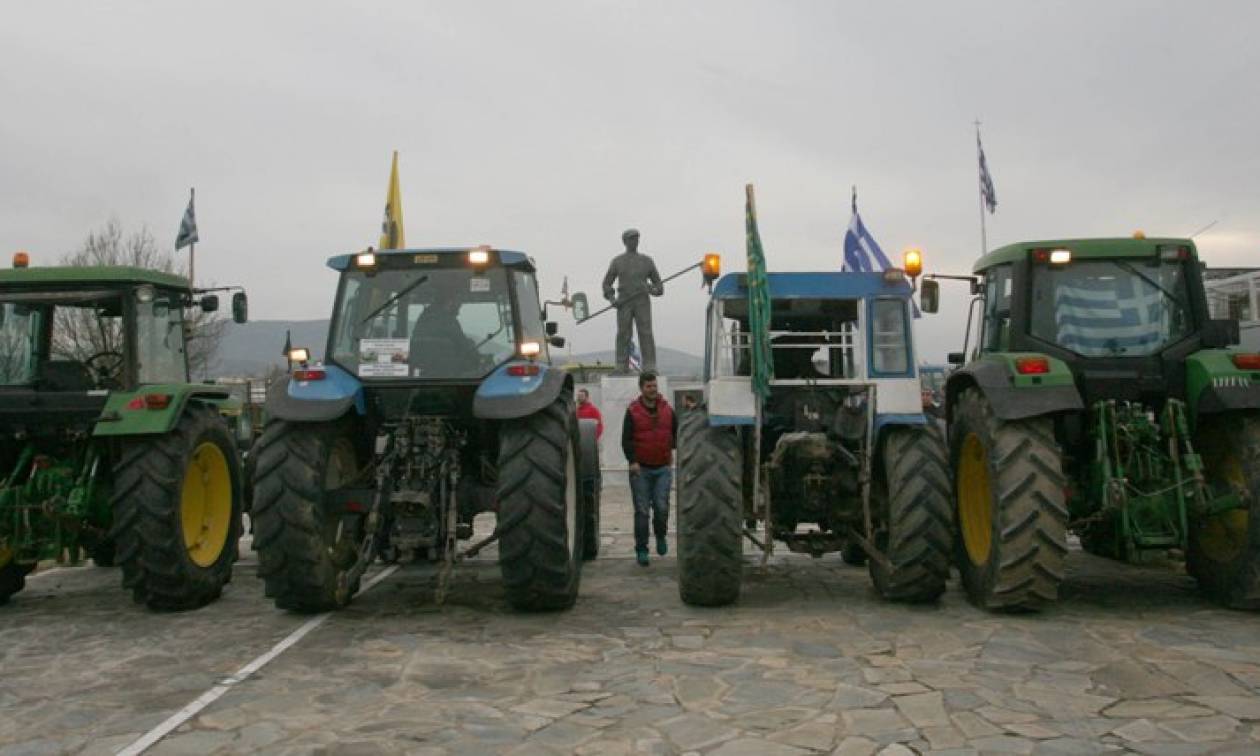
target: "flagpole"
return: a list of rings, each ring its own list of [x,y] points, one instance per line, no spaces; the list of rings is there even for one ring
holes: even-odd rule
[[[981,122],[977,119],[975,123],[977,143],[978,187],[978,195],[980,219],[982,247],[981,252],[982,258],[987,252],[987,235],[985,217],[984,213],[985,209],[983,177],[979,172],[979,162],[981,155],[980,130]]]

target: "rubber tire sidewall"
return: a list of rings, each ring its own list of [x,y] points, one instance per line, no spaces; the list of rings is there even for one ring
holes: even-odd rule
[[[677,537],[679,589],[681,601],[693,606],[725,606],[737,601],[742,589],[744,504],[742,491],[744,474],[743,443],[738,427],[710,426],[706,408],[704,404],[683,414],[680,422],[678,446]]]
[[[1254,505],[1249,508],[1246,544],[1237,556],[1227,562],[1219,562],[1206,557],[1198,541],[1200,522],[1191,522],[1187,558],[1187,570],[1196,579],[1204,593],[1227,607],[1248,610],[1260,610],[1260,508]],[[1260,414],[1250,413],[1242,416],[1232,413],[1202,418],[1196,450],[1202,455],[1210,492],[1214,481],[1214,464],[1221,448],[1229,449],[1241,455],[1239,461],[1253,503],[1260,502]]]

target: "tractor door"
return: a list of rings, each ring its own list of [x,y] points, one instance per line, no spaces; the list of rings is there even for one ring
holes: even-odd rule
[[[178,292],[143,286],[138,288],[133,299],[134,325],[134,349],[137,366],[137,384],[188,383],[188,374],[182,301]]]

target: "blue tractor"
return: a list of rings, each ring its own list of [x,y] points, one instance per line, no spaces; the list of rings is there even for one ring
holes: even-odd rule
[[[768,396],[759,400],[753,391],[756,355],[747,275],[729,274],[717,280],[708,308],[705,368],[705,402],[682,418],[679,442],[678,544],[681,598],[692,605],[725,605],[738,599],[741,588],[745,536],[762,549],[764,563],[776,541],[816,557],[836,550],[853,565],[866,562],[877,591],[889,600],[930,601],[944,592],[949,572],[952,536],[948,455],[940,430],[923,412],[912,337],[912,283],[901,268],[881,272],[766,273],[770,301],[768,331],[772,368]]]
[[[254,457],[254,540],[267,593],[279,608],[317,612],[344,606],[358,589],[361,577],[373,560],[422,559],[440,563],[439,597],[454,564],[496,540],[507,601],[520,610],[568,609],[577,598],[582,560],[598,550],[598,494],[594,423],[577,421],[572,377],[550,364],[549,349],[565,343],[540,306],[533,261],[521,252],[476,248],[370,251],[333,257],[327,262],[340,276],[323,363],[312,362],[307,348],[290,349],[291,375],[268,391],[265,428]],[[472,539],[476,514],[495,512],[496,529],[462,551],[458,542]],[[585,296],[576,295],[566,303],[585,316]]]

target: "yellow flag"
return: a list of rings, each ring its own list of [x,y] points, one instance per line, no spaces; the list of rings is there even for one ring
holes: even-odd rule
[[[393,160],[386,201],[379,245],[378,249],[401,249],[405,247],[405,238],[398,173],[398,154],[395,150]]]

